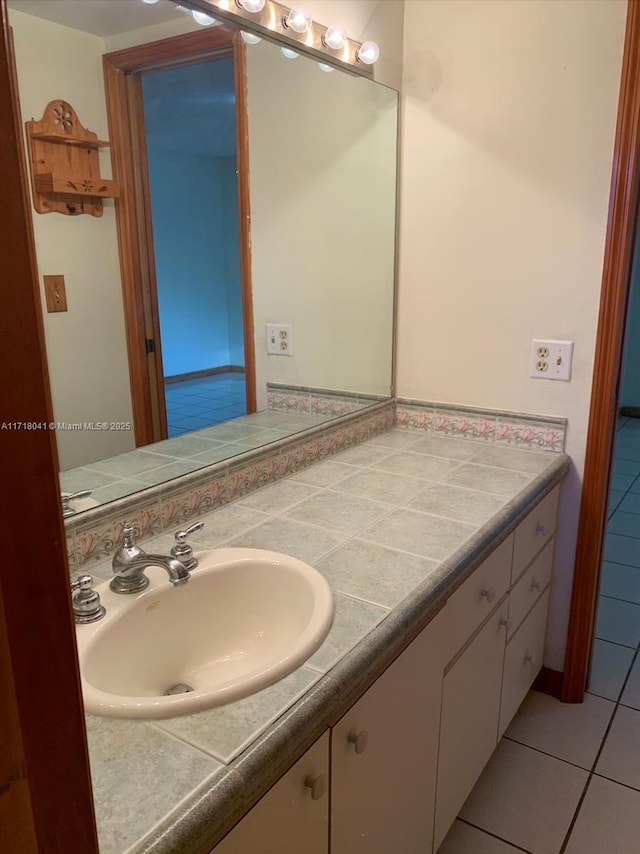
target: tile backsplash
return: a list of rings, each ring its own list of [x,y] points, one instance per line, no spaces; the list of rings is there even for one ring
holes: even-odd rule
[[[396,424],[400,427],[419,429],[429,433],[479,440],[500,445],[559,453],[564,450],[567,419],[457,406],[442,403],[397,399],[396,404]]]

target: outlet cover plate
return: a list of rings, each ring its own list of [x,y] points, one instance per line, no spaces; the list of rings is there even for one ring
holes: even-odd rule
[[[571,377],[572,359],[574,342],[565,340],[550,340],[534,339],[531,343],[529,369],[529,377],[539,379],[570,381]]]
[[[271,355],[288,356],[292,356],[292,326],[289,324],[280,324],[266,323],[267,354]]]

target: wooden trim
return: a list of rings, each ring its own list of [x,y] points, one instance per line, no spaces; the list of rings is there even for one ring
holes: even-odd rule
[[[168,438],[168,433],[160,325],[151,205],[142,83],[139,73],[127,77],[130,114],[132,122],[131,129],[133,141],[131,155],[134,160],[136,184],[135,198],[136,216],[140,229],[140,255],[144,262],[139,272],[139,279],[142,290],[142,299],[144,307],[145,336],[155,343],[150,353],[145,343],[145,354],[150,387],[149,394],[153,427],[153,442]]]
[[[0,432],[0,465],[7,483],[11,483],[11,499],[3,504],[4,543],[0,574],[0,611],[3,617],[0,632],[0,719],[10,728],[1,732],[10,745],[0,766],[4,778],[8,763],[8,779],[0,780],[1,834],[6,850],[66,854],[70,851],[98,853],[75,643],[75,632],[71,612],[65,536],[60,508],[55,433],[46,429],[7,429]],[[8,310],[0,313],[0,386],[2,390],[2,421],[47,424],[52,418],[41,305],[32,237],[30,205],[23,167],[22,135],[12,79],[10,38],[5,0],[0,0],[2,35],[0,50],[0,115],[4,121],[0,138],[0,183],[5,198],[13,200],[6,208],[0,235],[0,254],[3,260],[3,297]]]
[[[199,62],[214,53],[218,55],[221,50],[230,51],[237,30],[223,25],[209,29],[204,29],[124,49],[106,54],[104,58],[113,66],[127,72],[149,70],[155,67],[167,67],[174,60],[181,65],[188,61]]]
[[[228,373],[245,373],[245,366],[231,365],[220,366],[173,375],[164,377],[165,384],[169,385],[194,379],[198,379]]]
[[[614,154],[600,306],[595,353],[595,360],[573,588],[565,659],[562,698],[564,702],[581,702],[586,687],[591,656],[608,494],[610,470],[616,418],[618,390],[631,267],[637,222],[638,151],[640,144],[640,7],[637,0],[629,0]]]
[[[138,447],[166,438],[167,426],[154,260],[145,147],[141,143],[144,119],[139,92],[139,74],[145,71],[202,61],[208,57],[236,54],[233,40],[236,30],[222,26],[157,41],[108,54],[103,57],[109,133],[111,141],[114,180],[120,185],[121,195],[116,204],[117,223],[130,376],[135,440]],[[246,157],[246,174],[240,181],[246,182],[246,199],[239,198],[241,221],[245,224],[246,234],[241,231],[243,324],[245,333],[245,360],[248,351],[247,328],[251,336],[249,343],[251,363],[247,368],[247,412],[256,411],[255,358],[253,342],[253,309],[251,292],[248,202],[248,146],[238,154],[239,164]],[[156,354],[148,354],[146,343],[150,337],[155,341]],[[237,107],[239,115],[246,112],[246,96]]]
[[[111,63],[107,55],[103,59],[105,82],[106,103],[110,138],[112,146],[112,166],[114,178],[120,187],[121,195],[116,204],[116,212],[120,265],[131,390],[134,431],[136,447],[153,442],[153,426],[149,376],[146,355],[146,332],[144,308],[139,280],[142,264],[138,234],[139,227],[134,203],[136,176],[131,152],[126,75],[124,70]]]
[[[238,196],[241,280],[245,363],[246,405],[248,415],[257,411],[254,323],[252,287],[250,186],[249,173],[249,145],[246,48],[238,32],[234,39],[234,75],[236,91],[236,105]]]
[[[563,679],[563,673],[543,666],[533,685],[534,690],[547,694],[557,699],[561,699]]]

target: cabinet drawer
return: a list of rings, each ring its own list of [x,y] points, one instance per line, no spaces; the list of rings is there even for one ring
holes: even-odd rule
[[[513,588],[510,595],[509,610],[509,624],[508,635],[509,639],[514,635],[528,613],[551,581],[555,540],[552,538],[533,562]]]
[[[448,601],[446,607],[446,630],[443,634],[442,649],[445,663],[449,662],[479,627],[508,590],[510,585],[510,574],[513,545],[513,533],[495,549],[495,550],[454,593]]]
[[[515,532],[512,573],[511,579],[512,583],[516,581],[534,557],[551,538],[555,532],[559,493],[559,485],[541,501],[520,524]]]
[[[524,699],[541,668],[544,651],[548,608],[550,596],[550,592],[548,588],[507,646],[505,656],[500,715],[499,737],[501,737]]]

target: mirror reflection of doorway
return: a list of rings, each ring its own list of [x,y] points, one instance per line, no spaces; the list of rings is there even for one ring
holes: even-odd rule
[[[246,98],[246,61],[244,45],[237,33],[221,26],[115,51],[103,57],[114,177],[123,189],[116,208],[135,440],[138,447],[256,411],[256,374],[251,273],[248,133]]]
[[[141,76],[149,196],[167,422],[168,438],[247,414],[246,401],[238,204],[234,62],[231,55],[164,69],[145,71]]]

